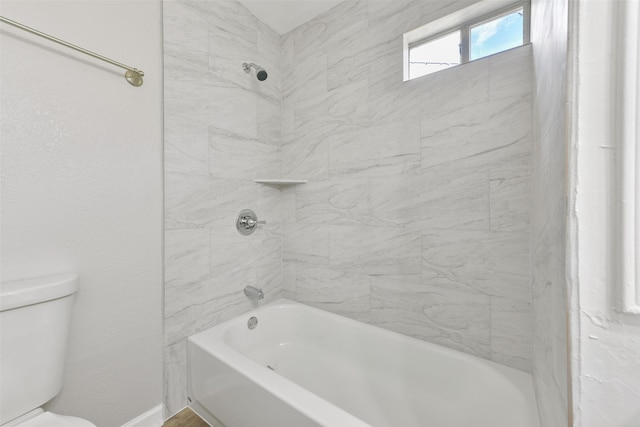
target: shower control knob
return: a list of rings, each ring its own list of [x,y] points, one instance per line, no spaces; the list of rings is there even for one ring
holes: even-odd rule
[[[245,235],[249,235],[253,233],[257,227],[258,224],[266,224],[266,221],[258,221],[257,216],[253,210],[247,209],[243,209],[238,215],[236,222],[236,227],[239,233]]]

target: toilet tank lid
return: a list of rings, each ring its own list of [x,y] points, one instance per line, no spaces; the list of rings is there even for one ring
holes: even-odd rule
[[[0,311],[3,311],[64,297],[75,293],[78,289],[78,276],[74,273],[64,273],[53,275],[43,276],[4,282],[0,283]]]

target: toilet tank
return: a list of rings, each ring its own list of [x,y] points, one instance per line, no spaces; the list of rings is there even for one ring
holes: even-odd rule
[[[0,425],[41,406],[59,393],[63,383],[63,374],[74,295],[78,288],[77,275],[70,273],[0,283]]]

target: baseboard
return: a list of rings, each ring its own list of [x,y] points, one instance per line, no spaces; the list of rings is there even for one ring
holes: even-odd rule
[[[122,425],[122,427],[160,427],[164,424],[163,413],[163,407],[161,403],[155,407],[142,414],[128,422]]]

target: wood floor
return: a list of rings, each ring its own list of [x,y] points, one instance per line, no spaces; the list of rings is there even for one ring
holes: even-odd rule
[[[209,427],[209,424],[203,420],[189,408],[185,408],[164,423],[162,427]]]

